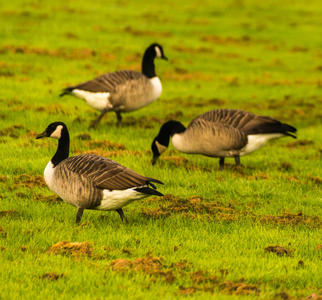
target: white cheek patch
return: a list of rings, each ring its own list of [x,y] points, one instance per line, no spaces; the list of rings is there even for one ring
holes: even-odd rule
[[[63,128],[63,127],[62,125],[58,125],[54,132],[49,136],[52,138],[60,139],[61,137],[61,132]]]
[[[157,140],[155,143],[160,154],[162,154],[167,148],[168,147],[161,145]]]
[[[162,56],[162,54],[160,48],[157,46],[155,46],[156,57],[161,58]]]

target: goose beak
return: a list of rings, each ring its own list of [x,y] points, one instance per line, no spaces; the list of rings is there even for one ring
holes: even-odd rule
[[[47,133],[45,130],[44,132],[37,135],[36,138],[37,139],[38,139],[42,138],[47,137]]]
[[[168,61],[168,58],[167,57],[163,55],[161,58],[167,61]]]

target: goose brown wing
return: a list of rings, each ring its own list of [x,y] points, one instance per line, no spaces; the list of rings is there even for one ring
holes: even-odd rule
[[[189,125],[187,129],[187,134],[191,134],[191,139],[194,140],[194,143],[198,142],[202,148],[206,143],[210,143],[216,146],[211,147],[216,147],[216,151],[221,152],[221,151],[238,150],[242,149],[247,143],[247,137],[245,133],[240,130],[233,127],[227,124],[215,123],[201,118],[197,118],[192,122]]]
[[[66,167],[70,172],[74,172],[90,179],[97,188],[113,190],[124,190],[129,188],[142,186],[146,185],[151,181],[160,183],[159,181],[151,178],[145,177],[123,166],[112,160],[99,156],[91,154],[83,154],[77,156],[71,157],[65,160],[64,163]]]
[[[129,81],[136,80],[146,76],[136,71],[128,70],[119,71],[108,73],[103,74],[97,77],[92,80],[84,82],[72,87],[67,89],[71,90],[72,89],[78,89],[96,93],[97,92],[111,92],[115,90],[120,85],[125,84]]]
[[[240,110],[226,109],[217,109],[205,113],[201,115],[196,118],[197,119],[201,118],[215,123],[226,124],[235,128],[245,133],[246,135],[257,134],[282,133],[291,136],[295,137],[287,132],[297,132],[296,128],[293,127],[287,124],[282,123],[276,119],[266,116],[257,115],[244,111]]]

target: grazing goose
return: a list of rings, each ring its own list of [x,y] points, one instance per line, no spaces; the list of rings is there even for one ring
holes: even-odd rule
[[[268,140],[274,139],[286,136],[296,137],[288,132],[297,132],[296,128],[290,126],[270,117],[257,115],[240,110],[226,109],[216,109],[200,115],[190,122],[187,128],[178,121],[169,121],[162,125],[158,135],[154,140],[151,148],[153,153],[152,164],[154,164],[161,153],[165,151],[169,144],[170,135],[173,146],[180,152],[192,154],[201,154],[207,156],[220,158],[219,163],[221,171],[224,167],[224,161],[225,157],[234,157],[237,165],[240,165],[240,157],[248,154],[264,146]]]
[[[84,209],[104,210],[108,211],[112,210],[116,210],[123,221],[127,223],[122,208],[132,202],[152,195],[163,196],[160,192],[156,191],[156,187],[152,182],[163,184],[161,181],[151,178],[143,176],[107,158],[101,156],[90,154],[85,154],[69,157],[69,149],[70,143],[69,134],[66,125],[61,122],[54,122],[49,125],[43,133],[37,135],[36,139],[47,137],[58,139],[58,147],[56,153],[46,166],[44,173],[45,180],[49,188],[63,199],[67,203],[77,207],[77,214],[76,223],[80,222]]]
[[[123,70],[104,74],[97,77],[92,80],[84,82],[74,86],[65,88],[60,96],[71,94],[86,101],[93,108],[101,111],[100,116],[92,123],[91,127],[96,127],[99,122],[106,112],[112,111],[116,112],[117,118],[117,126],[121,125],[122,118],[120,113],[133,111],[143,107],[158,99],[162,91],[162,87],[160,79],[156,75],[154,61],[155,57],[167,60],[165,56],[161,45],[154,43],[147,48],[143,56],[142,63],[142,73],[130,70]]]

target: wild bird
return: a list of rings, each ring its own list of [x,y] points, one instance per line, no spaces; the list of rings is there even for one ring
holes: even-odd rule
[[[61,122],[54,122],[49,125],[42,134],[37,135],[37,139],[48,137],[58,139],[58,147],[56,152],[45,168],[44,175],[46,183],[51,190],[62,198],[67,203],[77,207],[77,212],[76,223],[79,223],[85,209],[101,210],[105,211],[116,210],[124,222],[128,223],[122,209],[125,206],[135,201],[152,195],[163,196],[160,192],[156,191],[156,187],[153,183],[164,184],[156,179],[145,177],[127,168],[112,160],[101,156],[90,154],[85,154],[69,157],[70,138],[67,126]]]
[[[267,141],[286,136],[297,137],[288,132],[296,133],[297,129],[289,125],[267,116],[256,115],[246,111],[229,109],[215,109],[200,115],[190,122],[187,128],[180,122],[171,120],[163,124],[151,147],[153,155],[152,164],[155,164],[157,159],[168,148],[170,136],[174,148],[183,153],[196,154],[200,154],[211,157],[219,157],[219,162],[220,170],[223,170],[225,157],[234,157],[237,165],[240,165],[240,156],[244,156],[257,150],[265,145]]]
[[[117,118],[117,126],[121,126],[122,120],[121,113],[137,110],[153,102],[158,99],[162,91],[162,87],[160,79],[156,75],[155,70],[154,59],[157,58],[168,60],[164,54],[162,46],[156,43],[152,43],[145,51],[142,61],[142,73],[130,70],[123,70],[104,74],[97,77],[92,80],[84,82],[74,86],[65,88],[60,96],[71,94],[86,101],[93,108],[102,112],[96,120],[92,122],[91,127],[95,128],[103,116],[110,111],[115,111]]]

